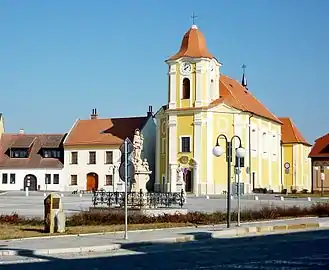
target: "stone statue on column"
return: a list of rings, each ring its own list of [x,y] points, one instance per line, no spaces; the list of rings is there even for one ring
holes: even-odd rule
[[[135,170],[136,168],[138,170],[141,166],[143,162],[141,156],[142,149],[143,145],[143,137],[140,133],[140,130],[136,128],[133,140],[133,148],[134,146],[133,155],[133,162],[135,166]]]
[[[177,187],[177,191],[175,192],[180,192],[183,188],[184,194],[185,192],[185,187],[184,174],[183,170],[185,170],[180,166],[182,165],[178,164],[177,168],[176,172],[177,170],[177,181],[176,185]]]
[[[150,171],[149,164],[146,158],[142,159],[142,154],[144,139],[139,129],[136,129],[135,132],[133,139],[133,146],[132,161],[134,165],[135,168],[134,183],[132,190],[133,191],[138,193],[141,189],[143,192],[147,192],[146,185],[150,178],[152,171]]]

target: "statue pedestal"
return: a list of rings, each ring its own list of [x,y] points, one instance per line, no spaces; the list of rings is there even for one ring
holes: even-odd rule
[[[135,174],[134,178],[134,182],[133,182],[131,191],[134,192],[139,192],[142,190],[143,193],[148,191],[147,190],[146,185],[149,180],[150,180],[150,176],[152,173],[152,171],[136,171]]]

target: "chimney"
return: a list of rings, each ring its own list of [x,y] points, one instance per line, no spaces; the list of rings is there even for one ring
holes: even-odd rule
[[[98,117],[97,113],[97,109],[95,108],[91,110],[93,111],[92,112],[90,116],[90,119],[97,119]]]
[[[19,134],[24,134],[24,129],[22,127],[19,131]]]
[[[150,105],[147,113],[147,117],[149,117],[153,116],[153,109],[151,105]]]

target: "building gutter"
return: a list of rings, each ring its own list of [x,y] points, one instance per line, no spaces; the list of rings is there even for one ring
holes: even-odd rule
[[[251,119],[254,115],[255,114],[250,114],[249,117],[249,122],[248,124],[249,128],[248,133],[249,131],[249,137],[248,135],[249,140],[248,145],[249,143],[248,147],[250,148],[248,148],[249,154],[248,152],[249,156],[249,182],[251,186],[252,182],[252,172],[251,168],[252,164],[251,149]],[[252,186],[252,190],[254,190],[254,186]]]
[[[281,165],[280,166],[281,170],[279,171],[281,171],[280,176],[281,174],[281,187],[282,191],[284,189],[283,180],[283,144],[281,140],[280,143],[280,161]]]

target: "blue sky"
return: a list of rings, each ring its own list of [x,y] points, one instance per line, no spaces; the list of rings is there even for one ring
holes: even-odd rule
[[[178,50],[183,35],[191,25],[192,11],[198,16],[196,23],[206,37],[209,50],[223,63],[222,72],[236,79],[241,78],[241,65],[246,63],[249,88],[275,115],[292,117],[298,127],[310,142],[329,131],[324,115],[328,114],[329,82],[329,0],[254,0],[250,1],[238,0],[227,1],[215,0],[204,1],[168,0],[164,1],[136,0],[109,1],[65,0],[50,1],[38,0],[0,0],[0,87],[1,91],[0,110],[5,116],[6,132],[17,132],[22,127],[28,132],[66,132],[77,118],[88,118],[92,108],[97,107],[100,117],[144,115],[150,104],[156,109],[167,102],[167,66],[163,61]]]

